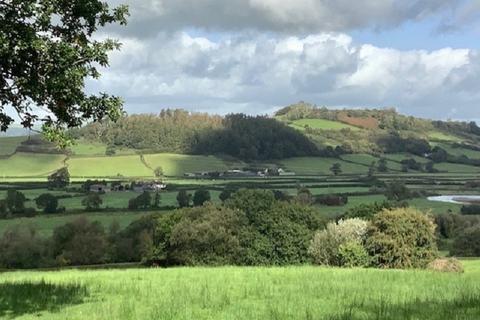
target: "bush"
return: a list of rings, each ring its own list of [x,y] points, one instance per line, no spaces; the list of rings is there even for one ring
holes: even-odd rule
[[[470,228],[466,230],[461,234],[454,239],[450,253],[452,256],[465,257],[476,257],[480,256],[480,224]]]
[[[461,262],[458,260],[454,258],[440,258],[442,259],[437,259],[428,264],[427,268],[430,270],[435,271],[441,272],[458,273],[462,273],[464,272],[464,268]]]
[[[370,257],[362,243],[351,241],[340,245],[338,249],[338,258],[341,266],[349,268],[358,267],[367,267],[370,265],[371,261]]]
[[[385,268],[424,268],[438,256],[438,250],[436,244],[435,225],[432,219],[427,215],[415,209],[407,208],[398,208],[400,209],[386,210],[374,216],[371,221],[367,232],[366,249],[372,257],[374,266]]]
[[[349,219],[347,220],[341,220],[337,223],[329,223],[325,229],[317,232],[310,244],[308,251],[315,264],[335,266],[343,266],[344,262],[349,263],[354,262],[358,259],[352,257],[352,251],[356,251],[353,255],[359,254],[358,260],[361,260],[360,256],[362,256],[360,248],[354,248],[354,244],[363,247],[368,224],[368,223],[360,219]],[[340,249],[343,245],[342,252],[343,257],[341,258]]]

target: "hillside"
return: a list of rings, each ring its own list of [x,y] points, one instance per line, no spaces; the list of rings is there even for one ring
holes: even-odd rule
[[[471,173],[480,173],[480,129],[473,123],[431,121],[402,115],[392,110],[332,110],[302,103],[280,109],[273,118],[241,115],[215,116],[178,110],[166,110],[157,115],[134,115],[123,118],[117,123],[96,123],[70,132],[77,139],[76,144],[66,150],[60,150],[38,137],[0,137],[0,178],[43,178],[58,169],[67,166],[73,178],[114,177],[153,177],[155,168],[161,168],[166,176],[182,176],[188,172],[223,171],[251,166],[259,168],[281,167],[301,175],[328,175],[333,164],[340,163],[343,174],[366,174],[371,166],[384,160],[388,172]]]

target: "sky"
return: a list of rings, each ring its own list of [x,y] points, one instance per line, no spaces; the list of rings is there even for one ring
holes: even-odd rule
[[[88,80],[87,90],[91,92],[106,92],[123,96],[127,113],[157,113],[163,108],[183,108],[188,110],[223,114],[241,112],[252,114],[270,114],[279,108],[300,101],[331,107],[372,108],[394,107],[401,113],[436,119],[480,120],[480,0],[221,0],[109,0],[110,5],[129,4],[131,15],[127,27],[111,26],[103,29],[97,37],[119,39],[123,44],[121,51],[112,53],[110,68],[102,70],[103,76],[98,81]]]

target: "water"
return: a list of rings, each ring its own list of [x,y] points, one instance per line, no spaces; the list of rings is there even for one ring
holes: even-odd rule
[[[449,203],[462,204],[480,203],[480,195],[444,195],[442,196],[436,196],[428,197],[429,202],[430,201],[443,202]]]

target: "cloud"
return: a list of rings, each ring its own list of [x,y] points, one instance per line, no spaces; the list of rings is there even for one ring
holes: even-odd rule
[[[434,15],[448,13],[461,4],[463,0],[334,0],[184,0],[137,0],[129,3],[125,0],[109,0],[114,5],[125,3],[129,4],[132,14],[128,29],[115,29],[139,37],[155,36],[159,31],[176,31],[188,28],[196,28],[217,31],[237,31],[250,30],[296,34],[304,34],[324,32],[344,32],[356,29],[372,28],[378,29],[395,27],[407,21],[417,21]]]
[[[112,55],[111,66],[104,74],[100,81],[89,82],[89,90],[104,91],[118,94],[126,98],[128,112],[156,112],[165,107],[179,107],[216,113],[243,112],[261,114],[269,112],[278,107],[302,100],[329,106],[374,107],[395,106],[402,112],[434,118],[446,118],[454,109],[465,118],[478,117],[477,107],[480,100],[478,89],[480,69],[480,55],[476,50],[447,48],[434,51],[415,50],[405,51],[377,47],[367,44],[356,44],[349,35],[341,33],[320,33],[302,37],[282,35],[272,36],[267,34],[239,35],[217,40],[191,35],[187,32],[159,33],[150,39],[124,38],[122,51]]]

